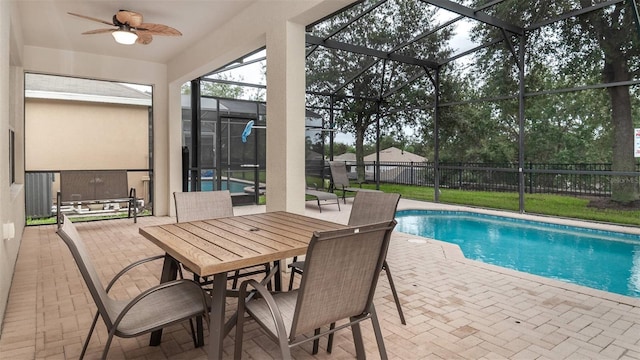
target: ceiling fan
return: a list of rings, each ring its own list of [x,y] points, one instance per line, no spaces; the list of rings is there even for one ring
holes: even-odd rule
[[[181,32],[167,25],[148,23],[143,23],[143,16],[139,13],[126,10],[119,10],[113,17],[111,22],[84,15],[68,12],[68,14],[78,17],[116,27],[114,28],[93,30],[82,33],[84,35],[107,33],[111,33],[118,43],[129,45],[136,43],[145,45],[151,43],[154,35],[171,36],[182,36]]]

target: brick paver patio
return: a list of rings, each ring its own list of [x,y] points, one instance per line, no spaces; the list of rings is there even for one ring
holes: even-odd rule
[[[385,276],[381,276],[375,302],[380,319],[389,357],[397,359],[640,359],[640,300],[555,281],[465,259],[456,246],[395,232],[388,257],[408,323],[405,327],[400,322]],[[55,233],[55,226],[27,227],[22,242],[0,340],[0,359],[77,359],[92,319],[95,306],[66,247]],[[162,252],[138,234],[138,227],[176,221],[168,217],[142,217],[136,225],[130,220],[115,220],[77,224],[105,281],[131,261]],[[148,347],[149,335],[131,339],[114,339],[109,355],[109,359],[206,359],[206,347],[194,349],[186,323],[165,330],[161,347]],[[136,271],[113,290],[115,297],[131,297],[141,290],[157,284],[162,262],[156,262]],[[250,322],[246,329],[243,358],[264,359],[279,358],[278,347]],[[350,332],[346,330],[337,334],[332,355],[322,351],[316,356],[312,356],[310,343],[294,350],[293,355],[298,359],[352,359],[355,355]],[[328,206],[319,214],[313,202],[309,202],[306,214],[346,223],[350,208],[349,203],[339,211]],[[106,336],[105,327],[100,324],[90,343],[87,359],[99,358]],[[378,357],[370,322],[365,322],[363,326],[368,358]],[[402,200],[398,209],[441,207],[441,205]],[[234,332],[225,338],[225,356],[232,359]],[[236,207],[236,214],[264,211],[264,207]],[[229,313],[235,308],[235,301],[231,299],[228,305]],[[637,270],[640,277],[640,256]]]

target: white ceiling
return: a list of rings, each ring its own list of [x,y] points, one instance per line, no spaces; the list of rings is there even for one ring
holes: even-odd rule
[[[185,52],[190,46],[256,1],[257,0],[165,0],[161,1],[147,0],[16,0],[22,34],[25,45],[67,50],[164,63],[177,56],[189,56]],[[72,12],[111,22],[113,15],[120,9],[135,11],[144,15],[144,22],[168,25],[182,32],[182,37],[155,36],[149,45],[123,45],[116,43],[110,33],[91,35],[80,35],[90,30],[110,28],[106,25],[66,14]]]

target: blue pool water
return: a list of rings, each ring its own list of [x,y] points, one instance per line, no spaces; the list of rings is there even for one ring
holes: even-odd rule
[[[457,244],[467,258],[517,270],[624,295],[640,298],[640,236],[636,235],[596,230],[466,212],[449,211],[409,210],[397,212],[396,217],[398,223],[396,230],[407,233]]]
[[[222,181],[222,190],[228,190],[232,193],[244,193],[244,188],[248,186],[252,186],[252,183],[235,181]],[[214,186],[214,180],[209,181],[205,180],[202,180],[201,185],[201,191],[212,191]]]

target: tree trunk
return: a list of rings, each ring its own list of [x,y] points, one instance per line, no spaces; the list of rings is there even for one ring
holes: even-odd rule
[[[614,138],[612,148],[612,171],[618,171],[631,172],[635,171],[633,123],[631,112],[631,100],[628,86],[608,87],[608,92],[610,96],[612,111],[612,125]],[[632,202],[638,199],[638,177],[632,176],[613,176],[611,182],[612,200],[617,202],[624,203]],[[604,69],[605,81],[623,81],[629,79],[629,74],[625,60],[621,54],[617,53],[612,56],[606,56],[607,62]]]

